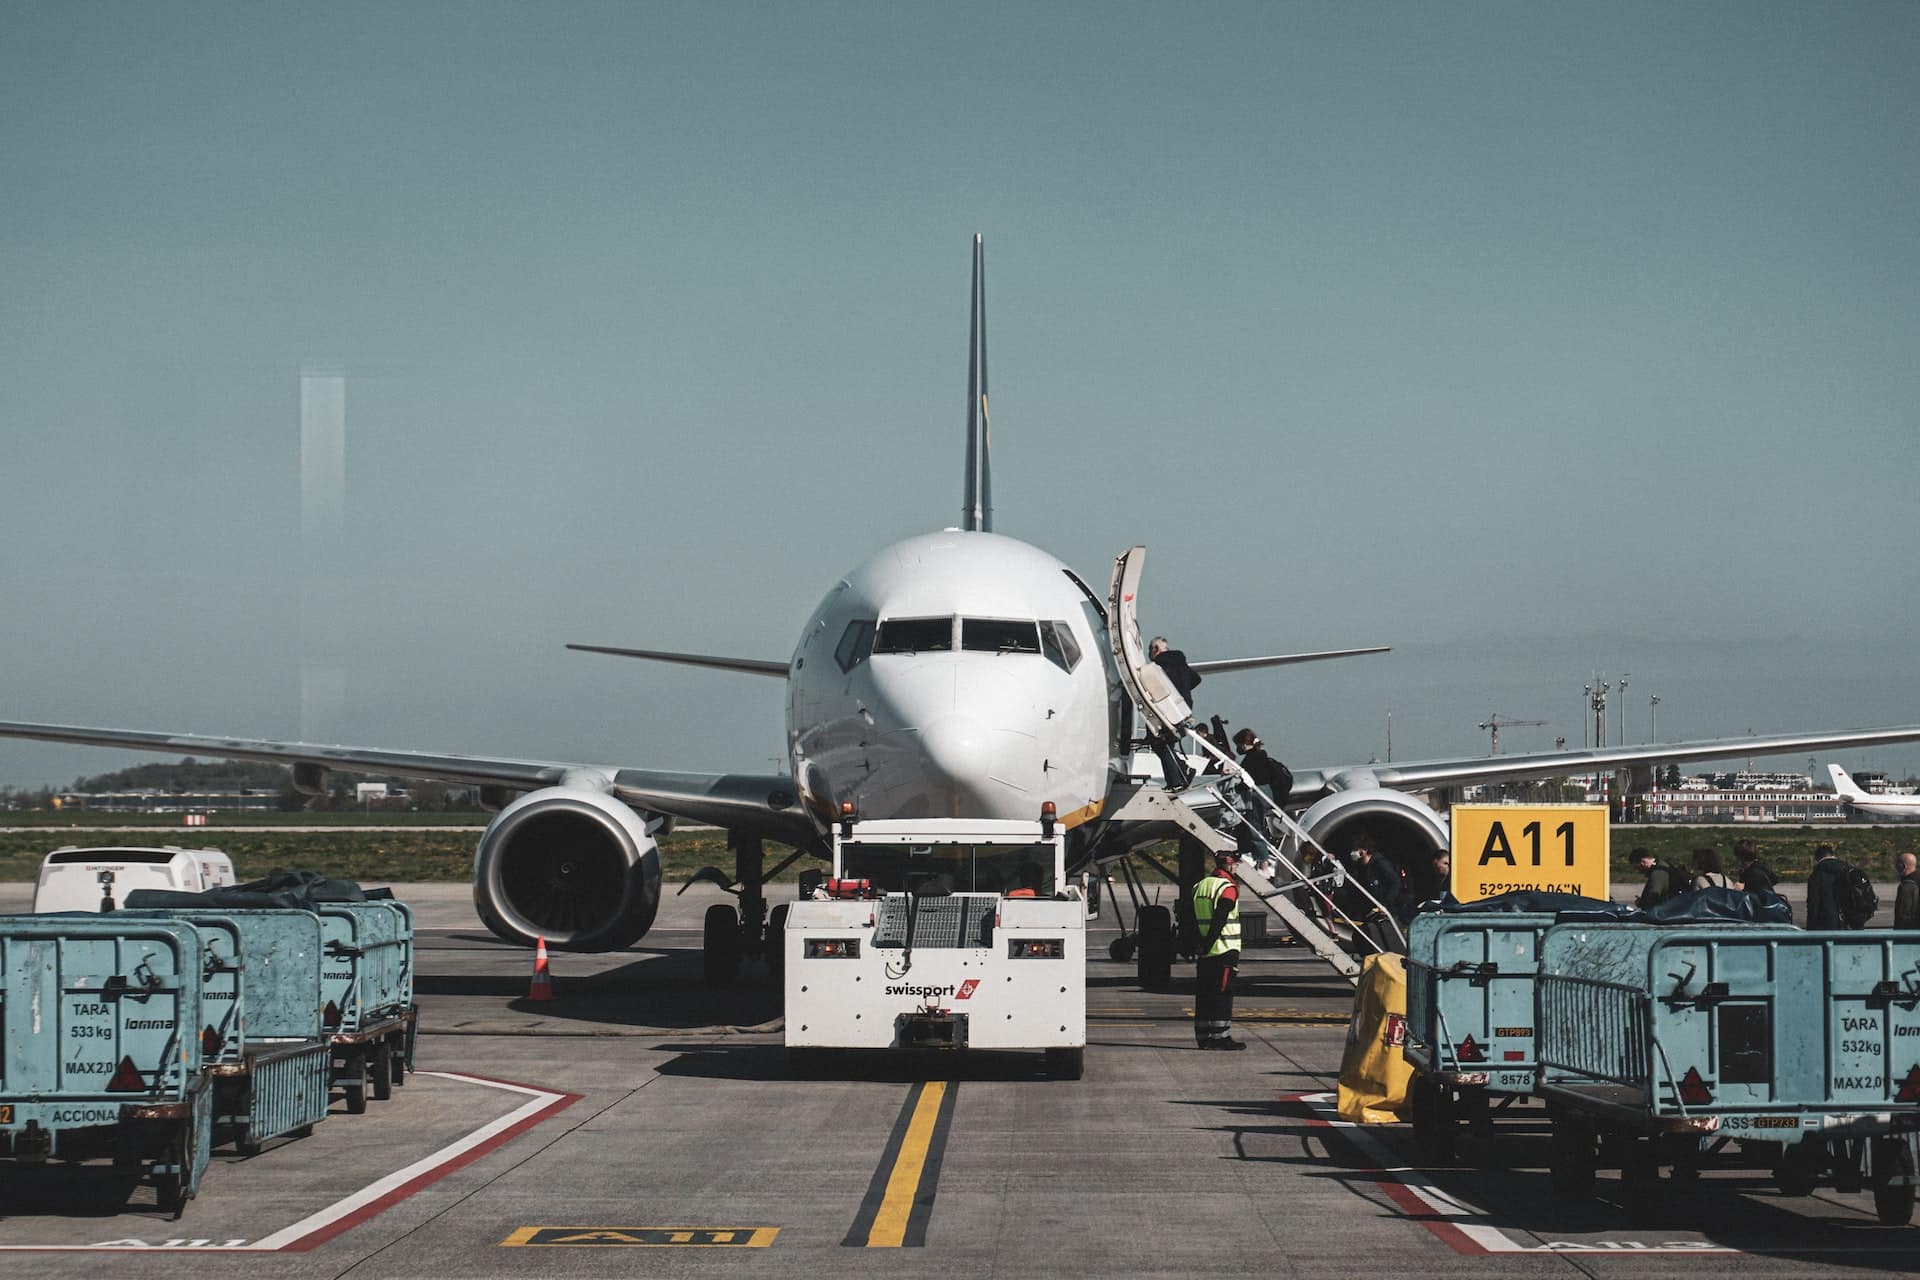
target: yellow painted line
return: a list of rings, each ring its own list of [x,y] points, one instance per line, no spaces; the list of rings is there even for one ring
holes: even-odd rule
[[[499,1244],[508,1247],[735,1247],[768,1248],[778,1233],[779,1227],[712,1227],[656,1226],[652,1227],[532,1226],[517,1229]]]
[[[920,1181],[941,1103],[947,1088],[946,1081],[926,1081],[888,1180],[887,1187],[867,1241],[867,1247],[902,1247],[909,1218]]]

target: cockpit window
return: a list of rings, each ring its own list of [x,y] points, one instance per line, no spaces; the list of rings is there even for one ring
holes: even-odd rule
[[[835,658],[842,671],[848,671],[867,659],[873,648],[875,628],[875,621],[871,619],[856,619],[849,622],[835,651]]]
[[[872,648],[873,653],[915,653],[952,651],[953,645],[953,619],[949,617],[933,618],[890,618],[880,622]]]
[[[1076,667],[1081,656],[1081,650],[1067,622],[1057,620],[1039,623],[1042,651],[1048,659],[1063,670],[1070,672]]]
[[[1041,653],[1041,648],[1036,623],[1032,621],[964,618],[961,623],[963,650],[1000,653]]]

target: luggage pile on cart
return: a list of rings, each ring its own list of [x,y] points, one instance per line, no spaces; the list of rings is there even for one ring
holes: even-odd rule
[[[177,1218],[197,1192],[213,1147],[227,1143],[249,1156],[277,1138],[306,1136],[326,1115],[336,1088],[350,1113],[364,1112],[368,1096],[385,1100],[410,1068],[418,1013],[413,1001],[412,913],[382,892],[301,874],[196,894],[138,890],[118,912],[0,916],[0,1157],[18,1165],[110,1159],[117,1170],[151,1178],[160,1208]]]
[[[1416,1069],[1413,1093],[1415,1136],[1429,1156],[1445,1158],[1461,1123],[1487,1127],[1491,1098],[1542,1097],[1551,1120],[1550,1171],[1555,1191],[1572,1199],[1591,1196],[1599,1166],[1619,1168],[1621,1197],[1632,1208],[1650,1207],[1660,1199],[1663,1168],[1679,1183],[1716,1164],[1767,1167],[1783,1193],[1803,1196],[1826,1182],[1843,1191],[1871,1190],[1880,1221],[1903,1225],[1913,1217],[1916,1145],[1920,1143],[1920,934],[1890,931],[1811,932],[1742,917],[1738,891],[1705,890],[1700,902],[1609,919],[1607,903],[1551,911],[1483,909],[1428,913],[1416,919],[1410,937],[1407,1056]]]

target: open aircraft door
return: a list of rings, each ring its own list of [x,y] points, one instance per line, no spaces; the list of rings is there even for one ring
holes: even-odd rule
[[[1178,735],[1192,718],[1191,709],[1162,669],[1148,657],[1137,622],[1136,611],[1137,589],[1146,554],[1145,546],[1134,546],[1116,559],[1110,586],[1107,635],[1118,675],[1134,704],[1142,711],[1154,736]]]

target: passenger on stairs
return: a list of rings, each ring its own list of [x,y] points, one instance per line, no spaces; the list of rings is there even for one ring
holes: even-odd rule
[[[1171,649],[1165,636],[1156,636],[1149,642],[1149,657],[1164,671],[1175,688],[1191,709],[1193,702],[1193,691],[1202,681],[1202,677],[1191,667],[1182,651]]]

